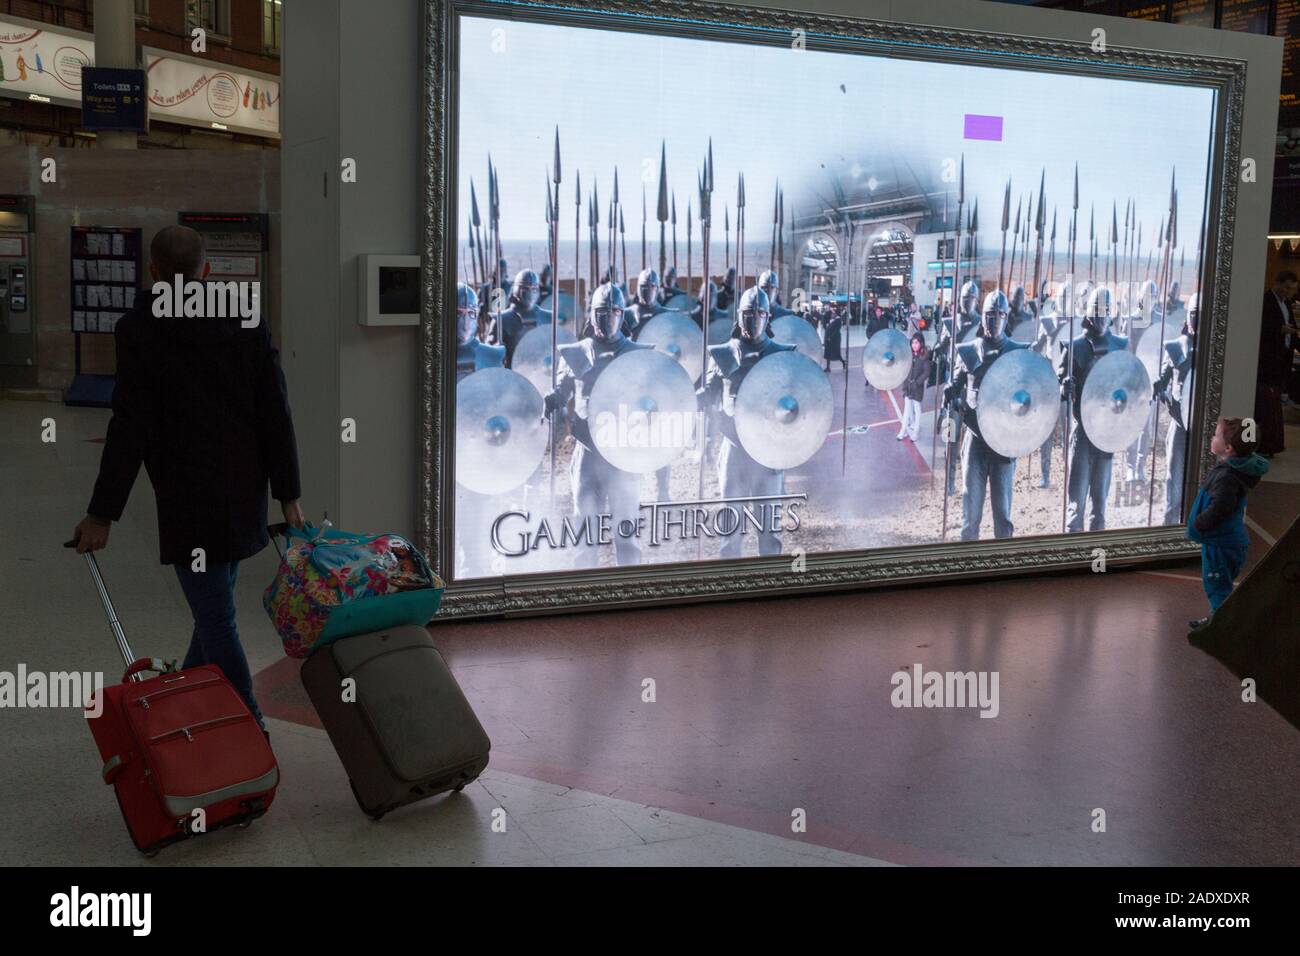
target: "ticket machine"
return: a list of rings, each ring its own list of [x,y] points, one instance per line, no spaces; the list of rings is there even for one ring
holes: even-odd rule
[[[268,215],[264,213],[182,212],[178,213],[178,224],[191,227],[203,235],[210,280],[223,282],[236,281],[254,281],[259,283],[260,314],[264,320],[270,321],[268,289],[262,288],[267,280],[269,241]]]
[[[34,201],[32,196],[0,194],[0,385],[35,386],[36,364],[36,332],[33,267],[35,239]]]

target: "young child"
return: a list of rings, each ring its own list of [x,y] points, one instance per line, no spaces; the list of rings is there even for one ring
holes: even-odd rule
[[[912,364],[907,378],[903,385],[904,399],[904,410],[897,438],[901,442],[906,436],[915,444],[918,440],[921,417],[921,405],[931,371],[931,363],[923,334],[917,330],[911,337]]]
[[[1211,614],[1221,606],[1233,589],[1235,577],[1245,562],[1249,541],[1244,519],[1248,492],[1268,470],[1268,462],[1255,452],[1258,442],[1244,440],[1242,418],[1220,417],[1211,444],[1211,451],[1218,463],[1211,469],[1191,508],[1187,528],[1188,537],[1202,545],[1203,586],[1209,600]],[[1208,624],[1210,616],[1188,622],[1193,630]]]

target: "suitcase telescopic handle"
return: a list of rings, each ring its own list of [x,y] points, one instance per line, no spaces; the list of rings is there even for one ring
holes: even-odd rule
[[[136,660],[121,626],[92,552],[86,551],[84,556],[91,575],[96,587],[121,654],[129,669]],[[133,673],[128,676],[129,680],[138,681],[145,679],[138,673]],[[76,538],[64,543],[64,547],[75,548],[78,542]]]
[[[279,557],[283,560],[284,552],[279,545],[278,537],[283,536],[287,539],[288,530],[289,526],[287,522],[282,522],[273,524],[267,526],[267,531]]]

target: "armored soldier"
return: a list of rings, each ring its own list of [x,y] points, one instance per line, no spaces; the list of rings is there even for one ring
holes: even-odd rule
[[[736,397],[746,376],[762,358],[778,352],[795,350],[795,346],[777,343],[769,337],[770,305],[766,292],[754,286],[741,295],[738,306],[736,335],[725,343],[709,347],[712,362],[706,381],[701,390],[706,407],[717,411],[716,417],[722,437],[721,448],[718,459],[718,478],[722,497],[751,499],[784,494],[784,472],[768,468],[755,461],[742,447],[734,423]],[[742,549],[741,527],[722,536],[721,557],[726,558],[740,557]],[[759,533],[758,547],[761,556],[781,553],[780,534],[766,528]]]
[[[1147,458],[1154,444],[1155,412],[1156,407],[1153,402],[1149,410],[1147,425],[1141,435],[1124,453],[1124,480],[1119,487],[1119,502],[1133,504],[1142,496],[1143,476],[1147,474]],[[1158,294],[1155,282],[1147,279],[1135,289],[1135,300],[1129,305],[1126,325],[1122,328],[1116,326],[1115,333],[1128,335],[1130,349],[1135,350],[1140,343],[1141,338],[1148,334],[1158,337],[1159,331],[1149,332],[1153,316],[1158,320],[1159,313]]]
[[[669,311],[658,303],[659,279],[657,271],[650,267],[641,271],[638,277],[635,302],[624,311],[623,335],[635,341],[644,327],[654,316]],[[662,502],[670,500],[670,487],[671,465],[667,465],[656,471],[657,500]]]
[[[977,415],[980,385],[988,371],[1001,355],[1028,346],[1011,340],[1005,333],[1010,305],[1004,293],[996,289],[985,296],[977,341],[958,346],[958,371],[944,393],[946,403],[960,414],[965,430],[962,446],[963,507],[962,540],[976,540],[979,536],[986,490],[990,496],[995,538],[1012,537],[1011,507],[1015,460],[998,454],[985,442],[980,433]]]
[[[1190,419],[1193,407],[1192,376],[1195,360],[1195,344],[1199,313],[1199,294],[1193,294],[1188,300],[1184,324],[1178,337],[1164,342],[1161,373],[1153,387],[1153,396],[1170,408],[1171,423],[1166,435],[1166,506],[1163,520],[1165,525],[1181,523],[1182,517],[1182,500]]]
[[[1035,322],[1035,317],[1031,304],[1027,302],[1026,292],[1022,284],[1016,283],[1012,288],[1007,329],[1008,333],[1013,332],[1021,322]]]
[[[677,278],[677,273],[675,267],[669,267],[663,278],[663,286],[660,292],[660,304],[664,305],[675,296],[686,292],[678,285]]]
[[[718,292],[714,304],[715,308],[729,314],[729,312],[735,300],[737,279],[736,267],[729,267],[725,277],[722,287]]]
[[[962,287],[957,316],[942,319],[938,324],[939,336],[935,349],[937,357],[941,356],[940,377],[947,377],[947,357],[951,348],[954,331],[958,342],[973,328],[978,327],[981,322],[979,310],[979,286],[973,281],[967,281]]]
[[[537,304],[540,298],[540,280],[538,274],[530,269],[524,269],[515,276],[509,295],[509,307],[500,314],[498,331],[499,341],[506,349],[506,365],[511,366],[515,348],[524,333],[538,325],[550,322],[551,316],[550,311],[538,308]]]
[[[771,270],[765,270],[758,278],[757,286],[767,295],[771,309],[771,319],[775,320],[787,315],[794,315],[794,311],[780,304],[777,299],[779,291],[779,280],[776,273]]]
[[[1048,297],[1044,294],[1039,306],[1037,322],[1037,332],[1032,348],[1050,362],[1055,362],[1055,357],[1052,353],[1052,341],[1065,321],[1061,313],[1060,303],[1068,302],[1072,291],[1071,284],[1067,282],[1056,295]],[[1058,441],[1058,432],[1062,430],[1065,417],[1065,404],[1062,400],[1059,409],[1058,427],[1049,434],[1040,449],[1040,477],[1038,488],[1049,488],[1052,453]]]
[[[1158,320],[1158,294],[1155,282],[1151,280],[1145,280],[1136,291],[1136,298],[1129,309],[1130,328],[1144,328],[1150,325],[1154,316]]]
[[[1143,286],[1151,286],[1149,316],[1151,324],[1158,329],[1164,324],[1163,334],[1167,337],[1174,335],[1174,330],[1180,328],[1184,320],[1185,309],[1180,294],[1180,285],[1176,280],[1170,285],[1167,296],[1162,300],[1154,287],[1155,283],[1148,280]]]
[[[968,281],[961,287],[957,315],[941,320],[938,325],[939,335],[934,351],[934,358],[937,369],[936,382],[940,384],[951,380],[952,373],[949,363],[955,327],[958,342],[972,328],[977,327],[981,321],[978,309],[979,301],[979,286],[973,281]],[[950,441],[946,444],[949,452],[946,456],[946,494],[953,494],[956,490],[955,484],[957,456],[951,453],[953,445],[960,442],[962,418],[957,409],[950,404],[948,411]]]
[[[545,399],[547,414],[552,416],[573,401],[570,427],[577,443],[571,465],[573,512],[578,521],[586,523],[590,531],[579,551],[574,567],[595,567],[599,559],[596,548],[601,534],[601,515],[611,515],[610,527],[616,529],[625,521],[636,523],[639,517],[641,475],[615,468],[597,451],[588,420],[588,405],[591,394],[600,376],[617,357],[630,351],[651,348],[632,341],[622,333],[625,300],[620,287],[607,283],[598,287],[592,296],[588,318],[593,336],[559,348],[561,360],[557,386]],[[616,556],[619,566],[640,564],[641,550],[638,538],[615,533]]]
[[[734,294],[735,268],[729,270],[723,285],[719,286],[711,277],[704,278],[700,283],[697,300],[691,307],[690,316],[697,324],[701,324],[706,283],[710,294],[710,315],[709,322],[731,318],[730,308]]]
[[[458,577],[472,577],[487,573],[493,567],[493,554],[488,544],[488,530],[493,514],[493,498],[457,482],[456,488],[456,573]],[[502,367],[505,355],[505,346],[486,344],[489,326],[480,310],[478,297],[470,286],[462,283],[457,286],[457,328],[456,381],[482,369]]]
[[[1087,376],[1096,363],[1108,353],[1126,350],[1128,339],[1110,332],[1113,309],[1111,290],[1103,286],[1092,291],[1082,319],[1084,333],[1062,348],[1056,364],[1062,398],[1073,405],[1073,424],[1069,445],[1069,486],[1067,490],[1067,530],[1071,532],[1083,531],[1086,502],[1091,499],[1090,530],[1105,530],[1106,503],[1111,480],[1113,454],[1101,451],[1092,444],[1083,427],[1080,401]],[[1069,365],[1072,352],[1074,366]]]
[[[457,289],[457,324],[458,344],[456,362],[456,377],[458,381],[467,375],[484,368],[503,366],[506,350],[504,346],[486,343],[487,331],[483,316],[480,312],[478,297],[470,286],[459,282]]]
[[[658,272],[650,267],[639,272],[635,299],[625,311],[622,331],[625,336],[635,340],[641,329],[652,317],[668,310],[658,303],[659,283]]]

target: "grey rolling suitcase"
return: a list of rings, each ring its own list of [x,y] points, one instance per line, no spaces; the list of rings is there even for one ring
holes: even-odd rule
[[[369,634],[343,638],[319,648],[302,664],[301,679],[348,775],[358,804],[375,821],[395,808],[451,790],[460,791],[487,767],[491,742],[425,628],[408,625]],[[345,699],[352,689],[356,700]],[[344,686],[349,677],[356,684]]]

